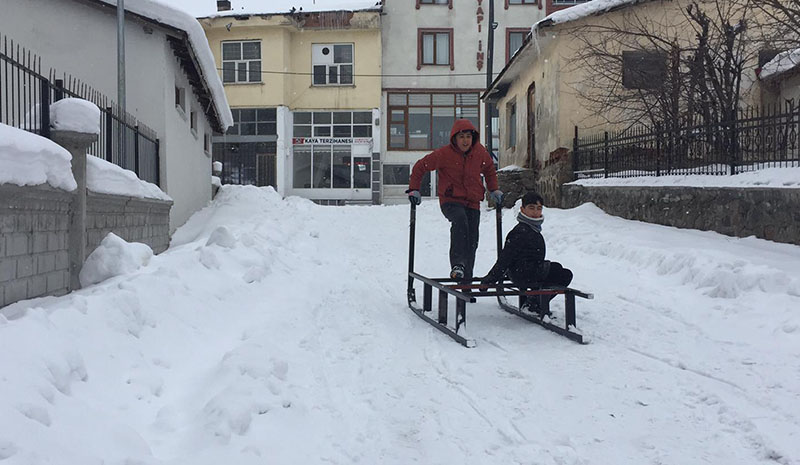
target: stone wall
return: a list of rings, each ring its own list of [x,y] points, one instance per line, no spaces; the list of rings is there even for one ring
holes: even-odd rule
[[[62,295],[68,291],[69,284],[68,231],[72,194],[46,186],[22,187],[11,185],[0,185],[0,307],[20,300],[48,295]],[[88,194],[87,221],[87,255],[93,251],[108,232],[113,232],[127,241],[146,243],[158,254],[169,246],[169,212],[173,202],[92,193]]]
[[[742,237],[753,236],[774,241],[800,245],[800,189],[760,188],[651,187],[626,187],[563,185],[562,190],[563,208],[571,208],[587,202],[592,202],[609,214],[625,218],[676,227],[715,231],[729,236]]]
[[[536,191],[543,197],[547,206],[558,207],[562,205],[561,192],[561,186],[573,180],[571,153],[564,149],[560,149],[553,152],[543,166],[536,166],[533,170],[529,169],[509,171],[498,170],[498,177],[500,188],[505,194],[504,207],[509,208],[528,191]]]

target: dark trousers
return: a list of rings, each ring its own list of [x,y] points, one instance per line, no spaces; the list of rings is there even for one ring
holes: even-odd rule
[[[480,210],[468,208],[462,205],[454,203],[445,203],[441,205],[442,214],[451,222],[450,235],[450,246],[449,255],[451,267],[455,265],[463,265],[465,272],[465,281],[471,279],[473,275],[474,262],[479,240],[479,232]]]
[[[555,286],[566,287],[570,284],[573,278],[573,274],[571,270],[564,268],[559,262],[550,262],[548,272],[545,278],[541,284],[541,287],[551,287]],[[544,295],[540,296],[520,297],[520,305],[523,305],[526,299],[533,299],[534,305],[544,309],[548,307],[550,301],[557,295]],[[539,287],[534,285],[525,286],[520,287]]]

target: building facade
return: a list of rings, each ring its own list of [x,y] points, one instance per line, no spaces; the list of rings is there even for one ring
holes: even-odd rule
[[[249,184],[273,187],[284,196],[298,195],[323,204],[379,203],[380,141],[381,7],[355,11],[329,11],[266,13],[248,13],[223,11],[216,15],[200,19],[215,57],[236,124],[223,135],[213,138],[214,159],[223,163],[222,183]]]

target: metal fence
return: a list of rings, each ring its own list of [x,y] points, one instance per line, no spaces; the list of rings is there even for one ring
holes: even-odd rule
[[[707,122],[700,114],[688,118],[669,128],[658,126],[636,126],[620,132],[607,132],[581,137],[576,126],[573,144],[573,169],[578,177],[624,177],[701,174],[710,175],[729,175],[771,167],[800,166],[800,105],[790,101],[782,106],[777,105],[765,108],[749,108],[741,110],[735,120]]]
[[[98,139],[90,148],[88,153],[135,172],[140,179],[160,185],[159,154],[159,140],[155,131],[138,121],[128,113],[122,115],[114,102],[84,83],[68,75],[59,76],[52,68],[46,78],[41,72],[41,58],[8,39],[0,36],[1,43],[0,52],[0,123],[15,127],[50,138],[50,105],[54,102],[69,97],[85,99],[97,105],[101,111],[101,131]]]

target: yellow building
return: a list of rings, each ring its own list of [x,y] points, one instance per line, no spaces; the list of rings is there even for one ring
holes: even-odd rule
[[[381,60],[381,8],[373,7],[355,11],[324,11],[244,14],[240,11],[221,11],[216,15],[200,19],[222,76],[226,94],[234,115],[235,125],[225,135],[214,138],[214,160],[223,162],[222,183],[270,185],[283,195],[297,195],[323,203],[378,203],[380,198],[380,144]]]

